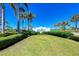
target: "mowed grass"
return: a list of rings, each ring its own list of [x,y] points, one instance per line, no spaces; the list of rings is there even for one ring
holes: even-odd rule
[[[48,35],[34,35],[32,36],[27,38],[19,42],[12,46],[11,46],[8,48],[1,51],[0,50],[0,55],[3,56],[73,56],[71,55],[76,56],[74,55],[78,56],[79,56],[79,42],[74,41],[67,39],[59,37]]]

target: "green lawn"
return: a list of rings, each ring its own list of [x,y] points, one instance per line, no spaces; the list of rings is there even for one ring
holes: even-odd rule
[[[23,56],[25,55],[29,56],[27,55],[34,56],[42,56],[40,55],[45,56],[58,56],[56,55],[61,56],[59,55],[65,56],[63,55],[68,56],[73,55],[73,56],[77,55],[75,56],[79,56],[79,42],[74,41],[67,39],[54,36],[48,35],[34,35],[30,37],[28,37],[28,38],[23,40],[8,48],[4,50],[0,51],[0,55],[7,56],[11,56],[9,55],[14,56],[21,56],[19,55]]]

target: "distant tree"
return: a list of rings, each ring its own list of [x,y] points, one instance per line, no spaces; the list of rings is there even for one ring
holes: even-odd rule
[[[79,14],[72,16],[71,21],[72,22],[76,23],[75,24],[75,29],[77,32],[77,24],[79,20]]]
[[[69,22],[65,21],[64,21],[62,22],[61,23],[62,28],[65,32],[66,29],[66,26],[69,26]]]
[[[66,26],[69,26],[69,22],[65,21],[58,23],[53,26],[55,26],[59,27],[63,30],[65,31],[66,30]]]
[[[54,23],[54,27],[59,27],[60,29],[61,24],[59,23],[55,24]]]

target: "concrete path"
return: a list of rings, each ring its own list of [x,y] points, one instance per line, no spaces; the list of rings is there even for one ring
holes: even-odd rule
[[[71,32],[75,35],[78,36],[79,34],[79,32]]]

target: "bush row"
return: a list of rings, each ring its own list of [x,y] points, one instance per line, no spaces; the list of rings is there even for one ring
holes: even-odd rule
[[[52,31],[48,32],[42,32],[45,34],[53,35],[65,38],[71,37],[69,36],[74,35],[72,33],[68,32],[56,31]]]
[[[40,32],[30,31],[22,31],[22,34],[29,36],[34,35],[40,34]]]
[[[45,34],[53,35],[65,38],[68,38],[75,41],[79,41],[79,36],[74,36],[72,33],[68,32],[56,31],[51,31],[49,32],[42,32]]]
[[[40,33],[39,32],[29,31],[23,31],[23,32],[19,34],[17,33],[8,33],[0,34],[0,50],[1,50],[8,47],[9,46],[25,38],[32,35],[36,35]]]
[[[72,35],[72,37],[71,35],[69,39],[76,40],[74,41],[79,41],[79,36],[76,36]]]
[[[30,35],[28,36],[32,35],[36,35],[41,33],[33,31],[28,31],[24,30],[20,33],[27,35],[27,36]],[[2,33],[4,34],[0,33],[0,37],[5,37],[10,35],[17,34],[17,32],[13,33],[14,32],[9,32],[5,33]]]
[[[1,50],[17,42],[25,38],[26,37],[22,34],[14,34],[16,35],[12,35],[5,37],[1,37],[0,40],[0,50]]]
[[[0,33],[0,37],[4,37],[15,34],[17,33]]]

